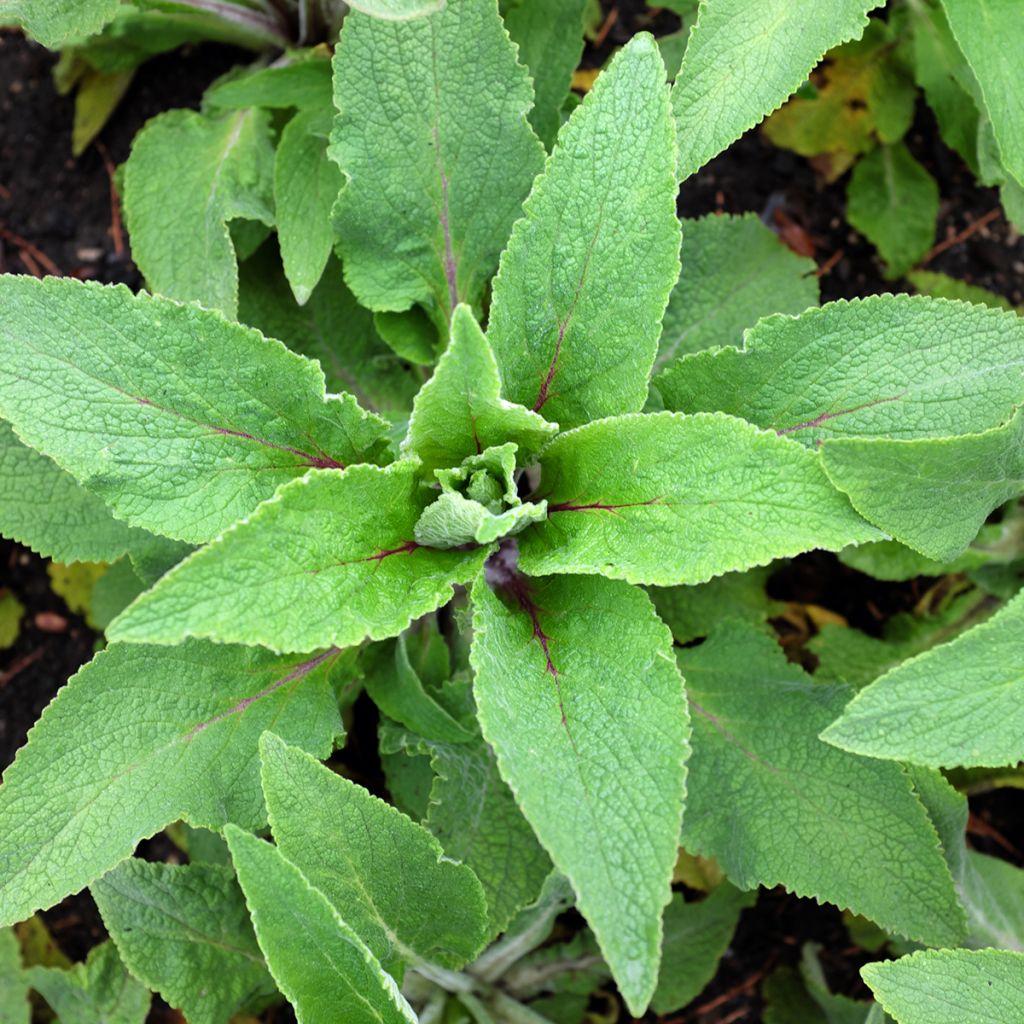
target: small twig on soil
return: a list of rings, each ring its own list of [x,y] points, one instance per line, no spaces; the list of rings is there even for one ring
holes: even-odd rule
[[[920,263],[920,267],[925,266],[940,254],[968,239],[972,235],[1000,216],[1002,212],[1001,207],[995,207],[974,221],[961,231],[934,246],[925,256]]]
[[[26,250],[21,250],[18,255],[20,260],[32,276],[39,278],[44,276],[39,266]]]
[[[0,674],[0,690],[4,687],[21,672],[40,658],[45,653],[45,648],[40,646],[18,660],[8,669]]]
[[[996,843],[1019,860],[1023,859],[1020,851],[992,826],[974,814],[970,814],[967,829],[968,833],[992,839]]]
[[[844,249],[838,249],[814,272],[814,276],[819,279],[829,274],[845,255]]]
[[[63,273],[51,259],[37,247],[19,235],[0,224],[0,237],[8,241],[17,248],[23,259],[26,254],[39,264],[49,273],[55,276],[64,276]]]
[[[11,197],[11,193],[9,189],[4,186],[5,185],[0,184],[0,199],[9,200]]]
[[[606,40],[608,34],[619,18],[619,12],[617,8],[612,8],[608,13],[604,21],[598,31],[593,40],[593,44],[595,48],[600,48]]]
[[[115,255],[120,259],[124,256],[125,250],[122,227],[120,200],[115,180],[116,169],[106,146],[97,139],[94,143],[103,161],[108,175],[111,211],[111,223],[109,231],[113,242]]]

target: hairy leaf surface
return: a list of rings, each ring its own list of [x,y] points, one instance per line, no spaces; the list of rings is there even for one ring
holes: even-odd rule
[[[674,137],[660,54],[651,36],[641,32],[620,51],[559,134],[558,144],[525,205],[525,216],[516,224],[495,280],[488,335],[501,372],[505,396],[568,428],[613,413],[638,411],[644,403],[666,302],[679,273],[680,226],[675,214]]]
[[[668,900],[683,804],[689,728],[682,683],[671,654],[671,637],[645,594],[621,582],[597,578],[554,578],[530,582],[506,567],[499,572],[500,598],[481,577],[473,587],[475,695],[483,734],[494,749],[501,772],[558,869],[568,877],[630,1010],[637,1016],[645,1009],[657,984],[662,910]]]
[[[73,40],[77,40],[96,33],[116,15],[122,0],[3,0],[0,4],[0,23],[14,23],[20,25],[38,42],[50,49],[56,49]]]
[[[522,567],[529,574],[598,573],[635,582],[664,585],[700,583],[728,571],[748,568],[814,548],[837,550],[845,545],[878,538],[880,534],[862,519],[828,481],[816,457],[798,445],[728,416],[661,413],[608,418],[559,436],[543,453],[540,494],[548,503],[548,520],[528,529],[521,537]]]
[[[324,757],[343,728],[328,678],[329,654],[310,659],[278,658],[263,650],[189,642],[173,649],[129,645],[111,646],[81,670],[46,709],[0,785],[0,828],[5,840],[0,855],[0,922],[18,921],[92,882],[131,854],[138,842],[181,817],[194,825],[218,829],[230,820],[255,829],[267,821],[258,779],[257,746],[259,734],[271,726],[293,742]]]

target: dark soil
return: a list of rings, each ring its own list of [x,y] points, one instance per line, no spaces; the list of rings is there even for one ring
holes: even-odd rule
[[[53,56],[16,35],[0,33],[0,272],[35,273],[55,270],[78,277],[140,285],[112,199],[110,169],[127,157],[132,139],[146,119],[167,108],[197,105],[205,86],[235,63],[239,55],[223,47],[205,47],[158,58],[144,65],[97,145],[75,161],[70,154],[72,101],[55,94],[50,75]],[[754,210],[811,249],[820,267],[830,267],[821,277],[823,301],[900,289],[884,279],[872,248],[845,224],[845,180],[827,186],[803,159],[775,149],[753,131],[684,184],[679,211],[687,216]],[[868,997],[857,970],[870,956],[852,944],[838,910],[772,890],[742,915],[739,929],[714,981],[690,1007],[671,1018],[678,1024],[726,1024],[761,1020],[760,982],[778,965],[797,963],[803,942],[820,942],[824,967],[833,990],[858,998]],[[0,654],[0,767],[7,766],[47,702],[92,652],[97,636],[50,589],[43,559],[0,539],[0,588],[10,588],[27,607],[22,632],[14,647]],[[771,580],[773,597],[822,605],[844,616],[853,626],[877,635],[888,617],[913,607],[929,581],[885,585],[841,565],[834,556],[814,553],[793,560]],[[1024,304],[1024,241],[1001,217],[935,257],[928,267],[988,288]],[[908,144],[938,179],[943,200],[936,242],[952,237],[999,205],[995,191],[978,187],[960,163],[939,141],[931,115],[922,109]],[[1006,789],[972,797],[971,838],[977,849],[1024,864],[1024,792]],[[43,915],[59,945],[76,961],[105,936],[95,905],[87,893],[68,899]],[[365,700],[356,704],[350,744],[336,759],[346,772],[379,792],[383,784],[375,746],[375,708]],[[665,11],[651,20],[636,0],[620,3],[599,47],[588,46],[583,66],[595,66],[640,28],[673,32],[679,20]],[[168,856],[170,845],[159,836],[143,845],[139,854],[154,859]],[[180,1024],[181,1018],[157,999],[149,1021]],[[289,1009],[283,1007],[264,1016],[268,1024],[295,1020]]]

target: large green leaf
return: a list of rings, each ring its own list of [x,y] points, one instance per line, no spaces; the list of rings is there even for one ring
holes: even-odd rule
[[[486,941],[486,902],[480,883],[470,868],[447,859],[438,840],[425,828],[356,784],[325,768],[303,751],[289,747],[271,733],[261,740],[262,779],[271,825],[278,848],[320,890],[383,964],[394,973],[404,960],[429,961],[456,968],[474,958]]]
[[[71,280],[5,276],[0,281],[0,303],[6,311],[0,326],[0,412],[25,442],[43,452],[106,502],[123,520],[184,541],[208,541],[273,493],[277,486],[315,467],[338,467],[377,456],[387,425],[361,409],[350,395],[325,397],[323,375],[317,366],[252,330],[228,323],[218,314],[113,287],[102,287]]]
[[[505,23],[512,40],[517,44],[519,61],[528,67],[534,85],[535,101],[528,118],[536,133],[549,150],[553,145],[561,122],[562,107],[569,93],[572,75],[583,51],[583,15],[587,0],[520,0],[505,14]]]
[[[380,19],[395,21],[404,21],[434,13],[441,9],[445,5],[445,0],[355,0],[348,5],[353,9]]]
[[[234,318],[237,308],[238,285],[237,262],[227,223],[236,217],[273,225],[273,181],[274,153],[268,113],[257,109],[245,109],[217,115],[203,115],[190,110],[172,110],[151,119],[135,137],[123,178],[125,219],[131,237],[132,255],[152,291],[183,301],[194,301]]]
[[[682,272],[666,309],[655,369],[660,369],[676,357],[717,345],[740,343],[745,329],[772,313],[797,314],[818,303],[819,291],[814,262],[789,250],[755,213],[738,216],[708,216],[683,222]]]
[[[801,446],[728,416],[661,413],[608,418],[559,436],[544,452],[539,496],[547,500],[549,518],[521,536],[522,566],[527,573],[598,573],[635,582],[663,585],[699,583],[728,571],[748,568],[814,548],[837,550],[848,544],[879,538],[880,534],[856,514],[846,498],[829,483],[816,457]]]
[[[274,846],[231,825],[225,831],[237,874],[252,916],[256,934],[274,978],[295,1009],[300,1024],[416,1024],[417,1017],[369,949],[320,892]]]
[[[506,397],[532,408],[566,429],[597,417],[641,409],[644,403],[666,301],[679,273],[680,228],[675,213],[676,183],[673,170],[674,137],[660,54],[651,36],[641,32],[619,53],[560,133],[558,143],[525,205],[526,216],[516,224],[495,280],[488,335],[500,368]]]
[[[1024,412],[1019,411],[1008,424],[977,434],[956,437],[901,440],[850,438],[827,441],[822,448],[823,465],[834,486],[848,495],[855,508],[867,519],[895,539],[938,562],[950,563],[966,550],[993,509],[1024,492]]]
[[[1019,4],[1014,0],[941,0],[953,35],[976,76],[1000,154],[1007,171],[1019,182],[1024,182],[1024,25]]]
[[[747,0],[702,0],[698,19],[690,37],[671,98],[679,136],[679,177],[685,179],[786,100],[803,82],[825,53],[840,43],[860,37],[868,23],[867,12],[882,5],[885,0],[761,0],[753,5]]]
[[[746,334],[744,349],[725,348],[684,357],[655,381],[667,408],[688,412],[721,410],[814,447],[830,438],[883,436],[893,438],[941,437],[982,431],[1004,423],[1024,398],[1024,320],[1013,313],[927,297],[886,294],[852,302],[838,301],[795,318],[776,316],[763,320]]]
[[[501,399],[498,368],[487,340],[467,306],[458,306],[453,314],[450,342],[433,375],[416,396],[408,433],[401,447],[420,459],[426,469],[456,466],[468,457],[482,453],[487,448],[509,442],[517,443],[521,459],[528,460],[557,432],[557,427],[536,413]]]
[[[56,49],[73,40],[78,40],[98,32],[114,17],[121,5],[121,0],[0,0],[0,24],[19,24],[38,42],[51,49]]]
[[[1013,765],[1024,759],[1024,595],[1019,596],[996,615],[952,641],[899,664],[857,695],[838,719],[823,732],[821,737],[836,746],[871,757],[891,759],[938,767]]]
[[[342,473],[313,473],[285,487],[248,518],[181,563],[115,621],[106,632],[111,639],[173,644],[188,636],[262,645],[280,651],[304,652],[327,646],[348,647],[368,638],[383,639],[397,634],[416,618],[448,602],[454,585],[471,580],[488,554],[487,548],[445,551],[423,547],[414,540],[415,523],[432,494],[419,486],[416,463],[404,460],[385,469],[366,465],[353,466]]]
[[[1024,1005],[1024,954],[1000,950],[923,950],[897,960],[867,964],[861,970],[861,975],[885,1009],[901,1024],[1005,1024],[1019,1019]]]
[[[516,63],[515,49],[504,30],[494,0],[449,0],[444,10],[420,20],[398,23],[381,21],[356,13],[346,19],[334,60],[335,102],[341,112],[335,123],[330,152],[349,179],[334,210],[347,281],[359,300],[371,309],[400,311],[420,302],[440,324],[461,300],[477,307],[535,175],[542,167],[543,149],[525,119],[533,96],[525,69]]]
[[[170,1005],[181,1010],[190,1024],[227,1024],[232,1016],[255,1000],[264,1000],[276,993],[255,937],[243,897],[230,868],[202,863],[182,867],[129,858],[90,887],[107,928],[123,959],[134,975],[163,996]]]
[[[637,1016],[645,1010],[657,984],[663,906],[668,902],[684,796],[689,727],[682,681],[672,658],[670,633],[656,616],[648,596],[624,583],[595,577],[526,580],[504,559],[491,570],[501,596],[481,577],[473,587],[475,693],[482,732],[497,754],[498,766],[557,868],[569,878],[577,895],[577,905],[590,924],[630,1010]]]
[[[694,728],[688,805],[681,839],[687,850],[717,858],[731,880],[740,887],[783,885],[795,893],[831,902],[874,920],[888,930],[932,944],[957,943],[965,932],[964,918],[934,830],[900,766],[838,751],[817,737],[850,697],[846,686],[817,683],[789,661],[774,640],[743,622],[724,623],[702,646],[678,652],[680,666],[687,680]]]
[[[0,922],[18,921],[90,883],[132,853],[138,842],[179,818],[215,830],[230,820],[255,829],[267,821],[258,777],[257,746],[259,734],[270,726],[297,744],[325,757],[342,726],[328,678],[330,653],[306,660],[276,657],[265,651],[192,641],[172,649],[127,645],[109,647],[79,672],[46,709],[0,785],[0,828],[5,840],[0,855]]]
[[[22,969],[21,952],[18,940],[13,930],[7,928],[0,930],[0,997],[6,1015],[3,1019],[5,1024],[31,1024],[31,1009],[29,1001],[29,983]]]

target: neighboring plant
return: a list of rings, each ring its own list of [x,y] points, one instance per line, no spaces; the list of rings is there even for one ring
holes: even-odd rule
[[[671,91],[659,47],[644,33],[620,50],[544,151],[569,84],[533,86],[493,0],[449,0],[442,11],[404,22],[347,14],[331,70],[316,57],[219,84],[207,100],[224,114],[164,114],[142,132],[125,172],[130,218],[172,194],[204,211],[201,256],[185,229],[149,240],[163,253],[145,274],[160,297],[62,279],[0,278],[0,531],[61,562],[113,562],[98,583],[108,644],[46,709],[0,786],[0,923],[13,924],[89,885],[112,939],[72,971],[22,963],[10,935],[0,940],[0,983],[19,1007],[32,986],[65,1018],[143,1020],[152,989],[194,1021],[218,1024],[286,997],[302,1022],[448,1020],[581,1022],[610,977],[630,1013],[676,1011],[704,988],[758,886],[776,886],[851,910],[877,945],[914,956],[864,969],[881,1007],[833,995],[809,946],[800,971],[772,975],[769,1000],[904,1024],[930,1024],[942,996],[919,991],[938,972],[962,1002],[1019,1007],[1024,921],[1020,870],[966,848],[967,802],[939,770],[1009,768],[1024,756],[1020,498],[1023,491],[1024,322],[1012,312],[926,297],[885,296],[818,307],[814,270],[750,217],[678,221],[677,184],[786,98],[828,48],[863,32],[871,1],[831,0],[814,20],[789,0],[704,2]],[[815,677],[787,659],[770,629],[765,566],[819,548],[885,577],[970,573],[883,639],[821,628]],[[365,716],[364,691],[380,713],[378,748],[390,804],[325,762]],[[265,245],[236,268],[229,223],[276,224],[288,285]],[[163,830],[189,855],[188,866],[134,859],[138,842]],[[329,173],[281,170],[294,124]],[[297,108],[273,154],[270,117],[254,98],[266,86],[275,106]],[[193,148],[156,145],[167,124],[195,134]],[[277,194],[260,207],[252,185],[274,165]],[[587,924],[570,930],[558,916],[573,905]],[[710,893],[687,903],[673,880]]]

